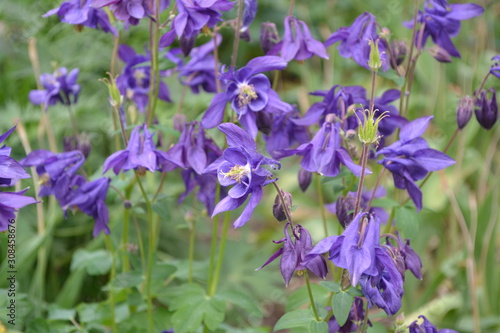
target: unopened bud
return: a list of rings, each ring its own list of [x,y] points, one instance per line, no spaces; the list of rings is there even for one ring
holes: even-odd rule
[[[476,107],[475,112],[476,117],[480,125],[487,130],[491,129],[496,122],[498,117],[498,105],[496,99],[496,92],[492,87],[487,91],[491,93],[491,98],[488,100],[486,91],[482,91],[478,99],[477,99],[475,107]]]
[[[173,125],[174,129],[180,132],[182,132],[183,131],[186,124],[186,116],[183,114],[175,114],[173,118]]]
[[[369,42],[370,48],[370,52],[368,65],[371,70],[375,72],[381,67],[382,67],[382,63],[381,56],[378,45],[379,41],[379,39],[378,39],[374,41],[370,39],[368,42]]]
[[[474,106],[473,104],[473,100],[470,96],[466,96],[459,101],[459,105],[457,108],[457,112],[456,116],[458,128],[461,130],[466,126],[471,118],[473,111]]]
[[[279,41],[279,37],[276,26],[274,23],[270,22],[265,22],[261,24],[260,38],[261,46],[264,54],[267,54]]]
[[[302,191],[305,192],[311,183],[312,179],[312,173],[301,168],[299,171],[298,176],[299,185]]]
[[[179,40],[179,44],[184,56],[188,56],[190,53],[194,45],[195,41],[195,37],[191,37],[187,38],[183,35],[182,35]]]
[[[271,135],[272,125],[273,121],[272,116],[269,112],[263,111],[259,111],[261,112],[256,112],[256,123],[258,130],[267,135]]]
[[[89,154],[91,149],[90,138],[87,134],[83,133],[80,133],[80,134],[63,138],[63,150],[66,152],[77,150],[78,150],[83,154],[85,158],[87,158]]]
[[[336,214],[340,224],[341,224],[344,229],[349,225],[353,218],[353,213],[355,208],[355,204],[356,200],[354,196],[349,195],[346,197],[339,197],[336,202]]]
[[[282,190],[281,191],[281,195],[283,198],[284,203],[286,207],[283,207],[283,203],[281,201],[280,195],[277,195],[273,206],[273,215],[279,222],[284,221],[288,219],[287,214],[290,213],[290,210],[292,206],[292,195],[289,193]]]
[[[443,48],[435,44],[429,49],[429,53],[437,60],[441,62],[448,63],[452,61],[451,58],[450,54]]]
[[[108,88],[109,92],[109,100],[112,107],[116,107],[120,106],[122,101],[122,97],[116,84],[116,77],[112,77],[110,73],[108,73],[109,77],[109,79],[107,78],[103,78],[99,80],[104,83]]]
[[[125,200],[123,204],[124,204],[124,208],[126,209],[130,209],[132,206],[132,205],[131,201],[127,200]]]
[[[392,54],[395,60],[396,66],[397,66],[401,65],[404,61],[408,51],[408,49],[407,45],[405,41],[400,41],[394,40],[391,44],[391,48]],[[395,69],[393,64],[391,61],[391,66]]]

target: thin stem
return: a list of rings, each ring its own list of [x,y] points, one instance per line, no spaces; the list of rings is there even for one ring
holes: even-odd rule
[[[374,110],[374,98],[375,90],[376,72],[374,71],[372,71],[371,80],[371,89],[370,106],[370,114],[372,114]]]
[[[221,92],[221,86],[219,78],[219,57],[218,53],[217,36],[219,30],[216,26],[214,29],[213,41],[214,45],[214,49],[213,53],[214,57],[214,73],[216,85],[216,92],[219,93]]]
[[[366,168],[366,166],[368,155],[368,145],[363,143],[363,147],[361,159],[361,168],[362,166],[360,180],[358,186],[356,201],[354,213],[354,216],[356,216],[360,210],[361,198],[362,191]]]
[[[193,219],[192,224],[190,227],[189,249],[188,262],[189,262],[188,269],[188,282],[192,284],[193,278],[193,267],[194,255],[195,235],[196,219]]]
[[[160,0],[154,0],[155,10],[154,17],[154,21],[150,19],[150,30],[151,60],[150,85],[148,96],[148,104],[147,123],[148,127],[151,126],[153,120],[157,102],[157,98],[159,82],[158,54],[159,48],[159,20]]]
[[[123,222],[122,243],[123,248],[122,251],[122,267],[122,271],[125,272],[129,271],[130,266],[128,252],[129,236],[130,214],[130,209],[128,208],[124,208]]]
[[[141,262],[143,269],[144,269],[146,265],[145,252],[143,241],[142,242],[141,230],[138,223],[137,219],[135,215],[132,215],[133,219],[136,230],[138,240],[139,250],[141,258]]]
[[[304,275],[308,293],[311,305],[312,310],[314,314],[316,321],[321,321],[320,317],[318,315],[317,311],[316,306],[313,295],[307,271],[307,269],[304,270]]]
[[[488,78],[491,73],[489,71],[486,76],[483,79],[479,88],[476,92],[474,96],[474,98],[472,104],[474,105],[478,98],[480,93],[484,86]]]
[[[235,37],[233,45],[233,50],[231,62],[231,67],[235,69],[237,57],[239,44],[240,36],[240,31],[243,13],[243,0],[238,0],[238,9],[236,25]]]
[[[207,292],[210,292],[210,289],[212,285],[214,268],[215,266],[215,257],[217,241],[218,229],[218,221],[212,220],[213,223],[212,228],[212,233],[210,251],[209,264],[208,275],[207,288]],[[221,185],[217,182],[216,197],[216,202],[219,202],[220,200],[221,189]]]
[[[365,312],[365,316],[363,322],[361,330],[361,332],[366,332],[368,319],[368,301],[366,301],[364,312]]]
[[[110,72],[112,77],[116,76],[115,75],[116,59],[117,59],[119,42],[119,35],[113,38],[113,47],[111,59],[110,68]]]
[[[385,172],[386,168],[384,167],[381,172],[380,172],[375,185],[372,192],[370,199],[367,205],[367,211],[369,211],[372,205],[372,203],[374,199],[376,191],[379,185],[383,175]]]
[[[119,107],[115,107],[114,105],[113,109],[116,113],[118,115],[121,132],[123,142],[125,147],[128,145],[128,141],[125,127],[126,121],[124,118],[124,114],[120,111]]]
[[[295,0],[291,0],[290,3],[288,14],[288,16],[293,16],[293,11],[295,3]]]
[[[328,237],[329,233],[328,235],[327,221],[324,203],[324,199],[323,188],[321,182],[321,175],[317,174],[317,186],[318,198],[320,209],[325,237]]]
[[[156,202],[156,200],[162,189],[166,178],[167,173],[166,172],[162,172],[162,174],[159,186],[153,197],[152,202]]]
[[[293,228],[293,224],[290,211],[289,212],[289,207],[287,206],[280,188],[279,187],[276,182],[271,183],[274,185],[274,186],[278,194],[281,203],[288,221],[289,222],[290,222],[292,228]]]
[[[227,234],[229,226],[230,212],[225,212],[222,232],[219,250],[217,261],[211,287],[210,286],[209,295],[210,296],[214,295],[216,292],[219,279],[222,266],[227,238]]]
[[[115,314],[115,297],[114,293],[113,282],[115,278],[116,270],[116,262],[114,250],[110,236],[106,235],[105,236],[105,240],[106,246],[111,254],[112,258],[112,263],[110,275],[109,294],[109,302],[110,304],[112,332],[116,333],[118,331],[116,323]]]
[[[67,108],[69,113],[69,117],[71,122],[73,131],[76,137],[79,133],[77,127],[76,122],[72,109],[72,105],[70,101],[68,96],[68,103],[69,103]]]
[[[417,61],[421,52],[422,43],[423,39],[423,33],[426,25],[425,21],[423,24],[422,22],[419,32],[419,38],[417,46],[417,52],[414,58],[412,59],[410,58],[411,65],[410,70],[409,77],[407,74],[408,83],[408,87],[406,95],[404,114],[406,115],[408,113],[409,103],[414,76]]]

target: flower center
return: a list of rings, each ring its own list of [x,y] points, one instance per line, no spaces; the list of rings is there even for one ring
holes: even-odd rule
[[[221,171],[221,174],[225,177],[232,179],[239,183],[241,183],[241,182],[245,176],[247,176],[250,171],[248,165],[244,166],[238,165],[234,165],[229,171],[225,173]]]
[[[142,69],[135,69],[133,75],[136,81],[136,84],[141,87],[143,87],[146,76],[146,74],[144,70]]]
[[[244,83],[239,86],[239,93],[237,97],[238,102],[238,106],[241,108],[251,103],[252,100],[257,99],[258,96],[253,85],[251,84]]]

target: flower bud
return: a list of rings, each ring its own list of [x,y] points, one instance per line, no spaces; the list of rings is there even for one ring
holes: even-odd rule
[[[305,192],[311,183],[312,179],[312,173],[301,168],[299,171],[298,176],[299,185],[302,191]]]
[[[183,114],[175,114],[173,118],[173,125],[174,129],[180,132],[181,132],[184,130],[186,123],[186,116]]]
[[[289,213],[292,206],[292,195],[289,193],[282,190],[281,189],[281,194],[284,200],[286,207],[283,207],[283,205],[281,201],[280,195],[276,195],[275,201],[273,207],[273,216],[280,222],[287,220],[287,212]]]
[[[471,118],[473,111],[474,106],[473,103],[473,99],[469,96],[465,96],[459,101],[459,105],[457,108],[457,112],[456,116],[458,128],[461,130],[465,127]]]
[[[272,116],[270,113],[262,110],[263,111],[257,112],[256,113],[256,123],[258,130],[267,135],[271,135],[273,121]]]
[[[487,91],[483,91],[480,94],[475,104],[475,112],[476,118],[481,126],[487,130],[491,129],[496,122],[498,117],[498,105],[496,99],[496,92],[492,87],[488,90],[491,94],[491,97],[488,101],[487,95]]]
[[[77,135],[65,137],[63,139],[63,150],[66,152],[75,151],[73,150],[78,150],[83,154],[85,158],[87,158],[90,152],[91,148],[90,139],[88,135],[84,133],[82,133]]]
[[[353,214],[355,207],[355,201],[356,201],[355,197],[349,195],[346,197],[341,196],[337,199],[336,204],[336,214],[340,224],[341,224],[344,229],[349,225],[353,218]]]
[[[438,45],[435,44],[429,49],[429,53],[437,60],[440,62],[448,63],[451,62],[451,57],[449,53],[443,48]]]
[[[260,39],[262,49],[264,54],[267,54],[279,41],[279,37],[276,26],[274,23],[270,22],[263,22],[261,26]]]
[[[391,48],[392,54],[395,60],[396,66],[397,66],[401,65],[404,61],[407,54],[408,49],[407,45],[405,41],[400,41],[394,40],[391,44]],[[391,66],[395,69],[393,64],[391,61]]]
[[[109,72],[109,79],[105,78],[98,80],[104,83],[108,88],[109,92],[109,100],[112,107],[116,107],[120,106],[122,101],[122,97],[116,84],[116,78],[113,78]]]

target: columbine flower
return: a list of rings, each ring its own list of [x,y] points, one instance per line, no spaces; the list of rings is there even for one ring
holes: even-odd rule
[[[457,106],[456,119],[458,128],[461,130],[467,125],[472,116],[474,107],[473,100],[470,96],[467,95],[461,99],[460,99],[458,107]]]
[[[496,122],[498,117],[498,106],[496,98],[496,92],[492,87],[486,91],[482,90],[475,104],[475,112],[476,118],[481,126],[487,130],[491,129]],[[487,97],[487,92],[491,93],[491,97],[489,100]]]
[[[495,60],[495,61],[494,65],[491,66],[490,73],[494,75],[499,78],[500,78],[500,63],[499,65],[500,59],[500,55],[498,55],[494,57],[490,60]]]
[[[257,0],[244,0],[244,7],[243,14],[242,25],[240,29],[240,38],[244,40],[249,41],[250,39],[249,28],[250,24],[254,21],[257,11],[258,7],[258,3]]]
[[[420,39],[422,40],[422,47],[424,47],[429,36],[431,37],[434,42],[448,52],[451,56],[460,58],[460,54],[453,43],[450,37],[455,37],[460,32],[460,21],[469,19],[482,14],[485,9],[480,6],[472,3],[460,4],[456,4],[448,5],[448,0],[426,0],[424,12],[419,11],[417,18],[417,22],[425,25],[422,37],[417,32],[414,43],[418,46]],[[413,20],[404,23],[405,27],[409,28],[413,28]]]
[[[419,188],[415,183],[415,181],[422,179],[426,176],[428,172],[441,170],[455,163],[455,161],[443,153],[430,148],[425,140],[421,137],[424,133],[433,117],[427,116],[415,120],[403,126],[400,133],[400,140],[380,150],[377,155],[384,155],[385,158],[378,162],[388,169],[393,175],[395,186],[400,189],[406,189],[410,197],[419,211],[422,207],[422,193]]]
[[[450,329],[441,329],[439,330],[430,322],[428,320],[425,316],[421,315],[420,314],[419,318],[422,318],[423,322],[419,325],[416,320],[408,327],[410,332],[411,333],[458,333],[457,331]]]
[[[291,227],[293,237],[291,237],[288,231],[288,227],[292,225],[289,221],[284,228],[285,238],[278,241],[272,241],[277,244],[283,243],[283,246],[270,257],[258,270],[263,268],[276,259],[281,255],[280,266],[281,273],[286,285],[288,285],[293,275],[294,271],[298,271],[306,269],[306,268],[310,270],[316,275],[324,279],[327,274],[327,268],[325,260],[322,256],[317,256],[303,265],[302,261],[312,248],[312,239],[308,231],[300,225],[298,225]]]
[[[280,51],[282,58],[289,62],[293,60],[302,61],[316,55],[325,59],[329,59],[328,54],[323,44],[313,38],[305,22],[298,20],[292,16],[286,16],[284,23],[284,36],[282,41],[277,44],[268,54],[271,55],[277,55]]]
[[[8,221],[15,218],[15,213],[21,208],[27,205],[37,203],[36,199],[29,197],[23,195],[28,190],[26,189],[18,192],[0,192],[0,232],[7,231],[9,223]]]
[[[228,195],[218,203],[213,212],[212,217],[224,211],[233,210],[241,206],[250,195],[250,200],[240,216],[233,224],[235,228],[243,226],[250,218],[253,211],[259,202],[262,196],[262,187],[277,180],[271,176],[273,174],[262,166],[268,165],[274,168],[281,167],[279,162],[265,157],[256,151],[256,144],[252,137],[246,132],[237,126],[231,123],[219,124],[219,130],[226,134],[227,141],[229,146],[223,153],[223,155],[207,167],[204,173],[217,174],[219,182],[222,186],[234,186],[228,191]]]
[[[112,168],[114,172],[117,176],[120,171],[127,171],[131,169],[135,169],[140,172],[143,172],[147,170],[154,172],[162,168],[165,164],[176,163],[164,152],[157,150],[152,139],[154,133],[150,133],[147,128],[146,124],[135,127],[130,136],[130,138],[126,149],[115,152],[106,159],[103,166],[103,173]]]
[[[299,145],[296,149],[292,149],[280,151],[278,156],[282,157],[295,155],[299,155],[303,156],[301,163],[302,168],[310,172],[317,172],[324,176],[333,177],[339,174],[341,163],[347,167],[355,176],[360,176],[361,172],[361,167],[353,163],[346,149],[341,146],[341,139],[338,124],[334,124],[330,122],[325,121],[320,129],[310,142]],[[366,170],[367,174],[372,173],[368,170]]]
[[[151,15],[155,12],[155,8],[153,8],[154,1],[142,0],[93,0],[91,6],[97,8],[101,8],[109,5],[109,8],[114,14],[117,19],[121,21],[126,21],[133,25],[137,25],[142,18],[146,16]],[[162,2],[160,2],[160,9],[162,10],[168,6],[169,2],[168,0],[157,0]]]
[[[0,186],[9,186],[13,185],[19,179],[30,178],[30,175],[24,170],[23,166],[14,159],[10,157],[11,148],[5,145],[0,147]],[[16,126],[14,126],[4,134],[0,135],[0,143],[1,145],[14,130],[15,130]]]
[[[90,182],[81,182],[78,187],[70,192],[66,204],[62,207],[65,211],[69,208],[78,207],[81,211],[95,219],[95,224],[92,236],[97,237],[101,231],[108,235],[110,232],[108,225],[109,215],[107,207],[105,202],[110,180],[109,178],[100,178]]]
[[[116,82],[121,94],[134,101],[140,111],[143,112],[149,102],[148,97],[150,86],[150,66],[144,64],[150,62],[150,54],[144,55],[138,54],[130,47],[126,45],[120,45],[118,52],[119,58],[126,63],[122,73],[122,74],[117,77]],[[171,102],[168,89],[165,83],[160,80],[159,85],[158,98],[167,102]]]
[[[230,102],[233,109],[238,115],[239,121],[254,139],[256,137],[258,130],[256,123],[256,112],[263,110],[272,113],[278,113],[291,111],[292,109],[290,105],[281,101],[277,93],[272,89],[268,78],[261,72],[273,70],[281,70],[285,68],[288,63],[281,58],[274,56],[264,56],[255,58],[249,61],[247,65],[234,72],[232,68],[227,72],[221,75],[221,79],[227,86],[226,92],[216,94],[209,107],[203,116],[202,121],[202,125],[206,128],[213,128],[222,122],[226,103]]]
[[[40,81],[44,88],[41,90],[32,90],[29,94],[30,102],[36,105],[43,104],[45,109],[50,105],[54,105],[59,102],[65,105],[73,104],[77,102],[78,95],[80,91],[80,86],[76,82],[79,73],[79,69],[73,69],[68,75],[67,68],[61,67],[56,70],[53,74],[45,73],[40,76]]]
[[[356,19],[350,27],[342,27],[331,35],[325,42],[325,46],[329,46],[340,41],[338,49],[341,56],[347,58],[352,58],[361,66],[369,69],[368,65],[370,53],[369,41],[379,39],[376,30],[376,19],[373,14],[366,12],[357,17]],[[387,70],[389,66],[389,62],[385,51],[386,47],[385,43],[382,39],[379,44],[380,57],[382,62],[382,70]]]
[[[261,24],[260,35],[260,41],[262,49],[264,54],[266,54],[280,41],[279,37],[275,23],[269,22],[264,22]]]
[[[64,2],[58,7],[49,11],[42,16],[46,17],[57,14],[61,21],[68,24],[85,26],[94,29],[100,28],[105,32],[109,32],[116,36],[118,34],[116,29],[110,22],[107,14],[104,10],[91,7],[93,0],[70,0]]]

